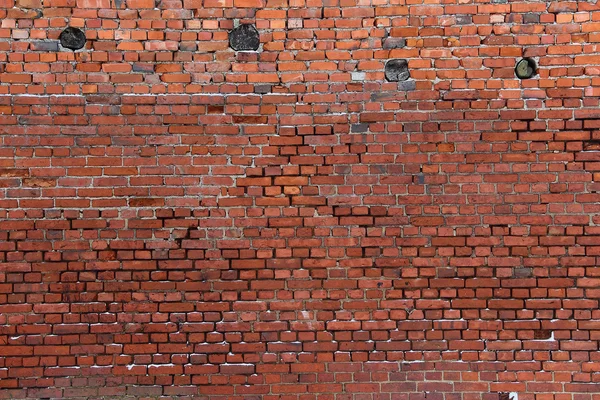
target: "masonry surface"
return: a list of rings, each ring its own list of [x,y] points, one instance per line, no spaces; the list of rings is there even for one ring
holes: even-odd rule
[[[318,400],[504,400],[516,392],[519,400],[600,400],[600,107],[600,3],[558,1],[211,0],[0,0],[0,398],[126,399],[130,398]],[[257,51],[233,51],[229,33],[252,32],[252,24],[261,37]],[[517,79],[514,66],[526,57],[538,68],[530,79]],[[406,60],[408,69],[389,72],[398,83],[386,80],[387,61]],[[66,27],[79,28],[87,37],[80,50],[76,33],[59,40]],[[255,49],[256,41],[235,36],[235,44]]]

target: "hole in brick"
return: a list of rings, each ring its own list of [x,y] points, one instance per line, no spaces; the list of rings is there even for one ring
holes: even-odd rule
[[[535,74],[536,70],[536,64],[534,60],[530,58],[524,58],[517,62],[515,69],[516,76],[520,79],[526,79],[531,78]]]
[[[260,44],[260,37],[259,33],[255,27],[251,24],[242,24],[232,30],[229,34],[229,43],[231,48],[237,51],[255,51],[259,48]]]
[[[583,151],[600,151],[600,140],[595,140],[591,141],[587,141],[583,142]]]
[[[72,50],[76,50],[80,49],[84,47],[86,42],[86,38],[85,33],[81,30],[77,28],[72,27],[68,27],[64,30],[63,30],[59,37],[60,42],[62,47],[67,48]]]
[[[406,81],[410,76],[408,68],[408,64],[407,60],[403,59],[394,59],[388,61],[385,66],[385,76],[387,80],[391,82]]]

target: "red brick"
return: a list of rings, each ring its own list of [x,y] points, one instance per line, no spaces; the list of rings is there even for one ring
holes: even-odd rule
[[[345,398],[387,398],[444,400],[503,399],[512,391],[527,400],[595,400],[599,332],[600,256],[598,204],[600,63],[597,6],[590,2],[378,2],[322,2],[243,0],[125,1],[94,0],[60,1],[0,0],[0,385],[6,398],[186,397]],[[66,16],[86,33],[88,48],[77,51],[31,51],[57,42]],[[255,23],[262,45],[258,51],[233,51],[228,44],[233,24]],[[410,77],[406,82],[387,82],[384,65],[393,58],[407,59]],[[534,58],[539,67],[531,80],[516,79],[515,63],[523,57]]]

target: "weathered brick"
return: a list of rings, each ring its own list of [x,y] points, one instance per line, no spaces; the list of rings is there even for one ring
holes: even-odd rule
[[[600,341],[600,233],[598,211],[600,168],[600,71],[598,7],[591,2],[403,2],[321,2],[245,0],[80,0],[74,1],[0,0],[0,387],[5,398],[263,398],[387,398],[448,400],[465,399],[508,400],[512,391],[529,400],[567,399],[590,400],[597,391],[597,352]],[[88,47],[73,52],[57,45],[67,15],[69,27],[84,29]],[[408,80],[387,82],[384,67],[391,60],[406,60]],[[516,79],[515,63],[525,57],[535,60],[538,69],[531,79]],[[230,48],[230,34],[253,33],[250,24],[259,32],[247,47]]]

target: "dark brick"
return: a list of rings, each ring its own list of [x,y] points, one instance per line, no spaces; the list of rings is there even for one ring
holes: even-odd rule
[[[525,13],[527,14],[523,14],[523,22],[527,24],[533,23],[537,23],[536,24],[540,22],[540,14],[536,13]]]
[[[384,40],[383,44],[383,48],[386,49],[402,48],[406,46],[406,39],[403,38],[389,37]]]
[[[351,132],[356,133],[363,133],[368,131],[369,125],[370,124],[366,124],[363,123],[359,124],[353,124],[351,128]]]
[[[132,70],[134,72],[154,73],[154,68],[156,67],[152,64],[142,63],[133,63]]]
[[[30,42],[30,50],[35,51],[58,51],[59,49],[59,43],[56,41],[50,41],[48,42],[44,41],[38,41],[34,42]]]

